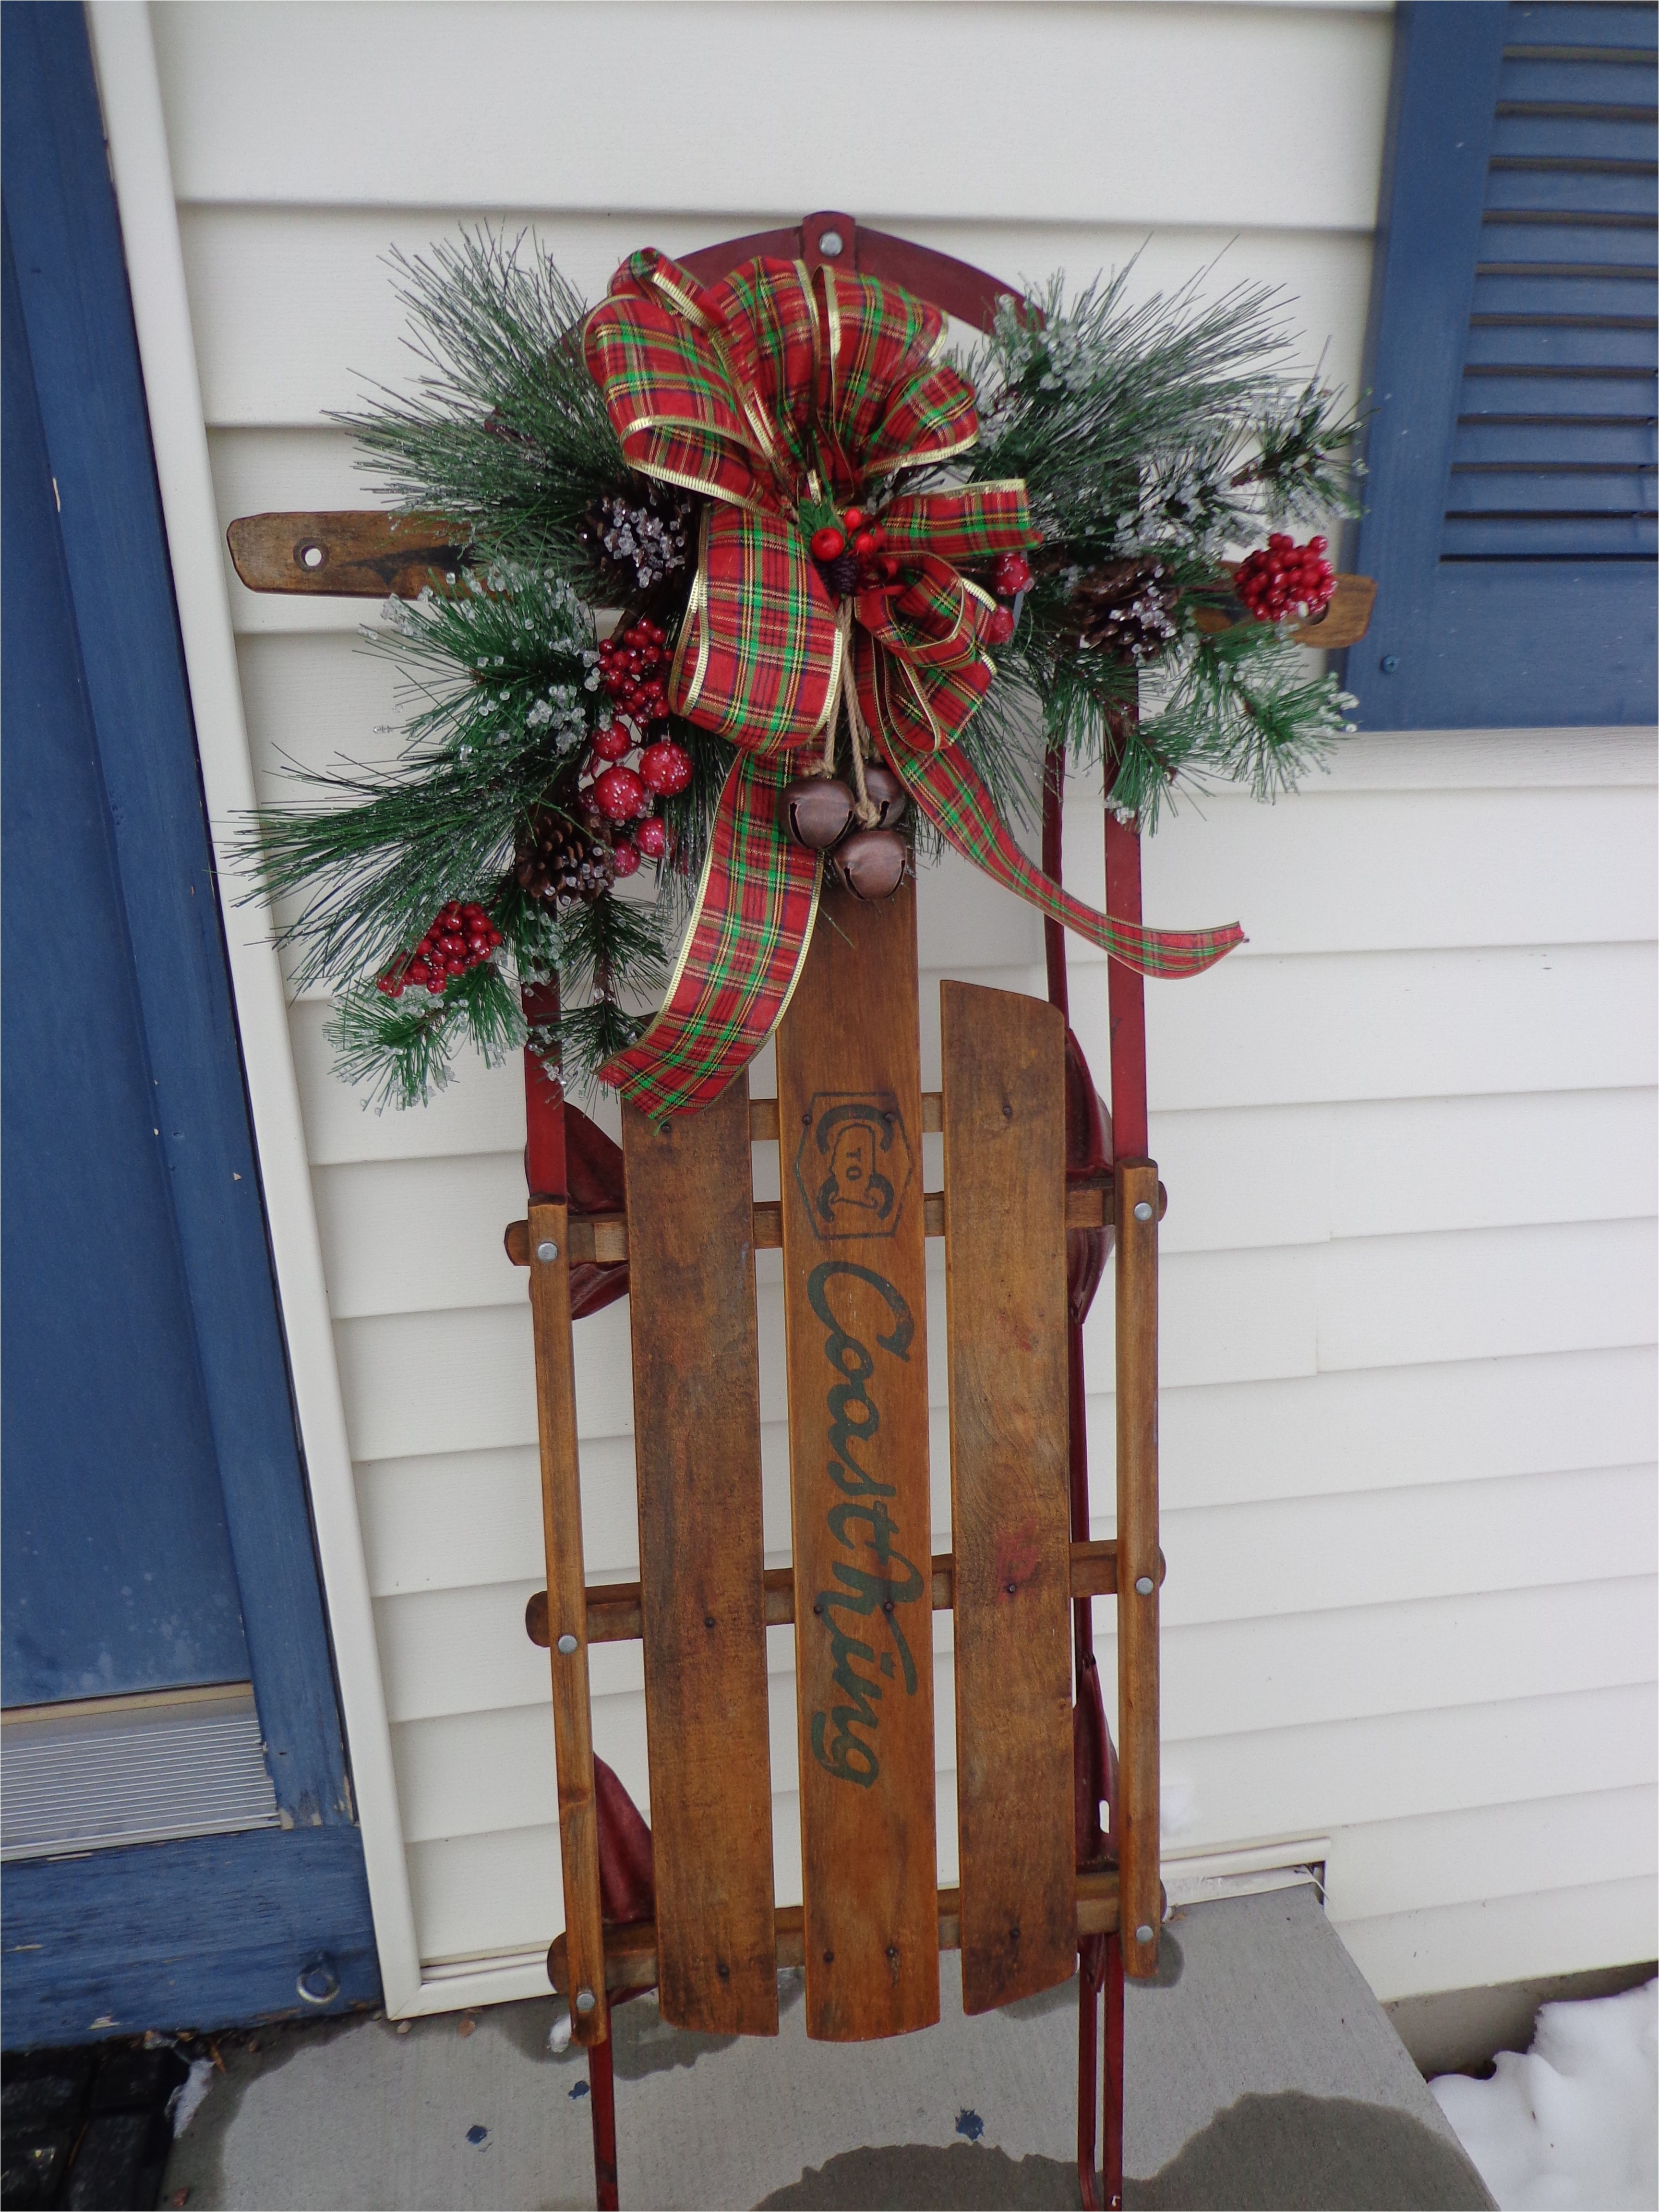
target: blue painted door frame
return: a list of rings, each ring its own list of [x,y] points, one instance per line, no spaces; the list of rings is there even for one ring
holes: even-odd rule
[[[195,1391],[204,1432],[173,1444],[216,1470],[217,1507],[194,1562],[201,1588],[216,1590],[226,1550],[283,1828],[12,1865],[3,1881],[4,2043],[13,2047],[149,2027],[207,2026],[303,2010],[296,1978],[324,1957],[339,1988],[328,2009],[379,1999],[378,1966],[249,1116],[121,242],[83,17],[78,6],[9,0],[0,12],[7,325],[6,452],[8,617],[33,610],[33,658],[19,639],[19,714],[8,743],[29,731],[50,632],[62,638],[60,712],[33,726],[91,747],[76,791],[101,793],[129,973],[123,980],[137,1054],[154,1101],[151,1174],[191,1341],[177,1347],[179,1396]],[[77,1278],[96,1277],[100,1241],[139,1235],[139,1202],[108,1208],[91,1188],[38,1253],[40,1279],[65,1312]],[[164,1518],[166,1466],[135,1450],[111,1478],[149,1489]],[[74,989],[73,974],[33,978],[23,959],[8,988]],[[240,1668],[234,1625],[224,1624],[208,1670]],[[120,994],[88,989],[87,1016],[120,1019]],[[68,1362],[62,1387],[71,1393],[96,1370]],[[52,1050],[51,1024],[35,1027],[33,1050]],[[100,1408],[112,1434],[130,1408]]]
[[[4,747],[0,775],[3,1163],[4,1385],[0,1448],[3,1696],[7,1708],[246,1680],[250,1670],[212,1433],[178,1243],[96,729],[90,713],[8,223],[3,226]]]

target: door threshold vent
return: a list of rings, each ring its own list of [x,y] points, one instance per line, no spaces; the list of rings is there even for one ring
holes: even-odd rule
[[[1170,1907],[1255,1894],[1300,1885],[1313,1885],[1322,1905],[1324,1899],[1326,1863],[1331,1849],[1328,1837],[1297,1838],[1276,1844],[1163,1857],[1161,1873]]]
[[[0,1717],[0,1862],[8,1863],[279,1826],[280,1817],[266,1765],[251,1684],[234,1683],[189,1691],[11,1709]]]

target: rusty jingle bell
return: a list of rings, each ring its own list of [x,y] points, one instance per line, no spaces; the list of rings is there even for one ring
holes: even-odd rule
[[[797,842],[811,850],[826,851],[842,838],[853,817],[854,801],[852,791],[841,779],[811,774],[793,780],[782,793],[782,812],[790,835]]]
[[[866,902],[877,902],[892,896],[903,879],[908,857],[906,841],[894,830],[880,827],[854,830],[826,859],[827,870],[854,896]]]
[[[892,770],[881,763],[872,761],[866,764],[865,769],[865,785],[866,795],[879,809],[877,821],[870,827],[880,830],[893,830],[902,818],[908,806],[908,796],[901,781]]]

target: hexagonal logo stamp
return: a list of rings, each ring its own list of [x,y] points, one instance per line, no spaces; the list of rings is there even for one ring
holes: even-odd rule
[[[859,1094],[814,1093],[796,1157],[794,1173],[817,1237],[825,1240],[886,1237],[895,1234],[912,1177],[912,1158],[903,1122],[892,1091]]]

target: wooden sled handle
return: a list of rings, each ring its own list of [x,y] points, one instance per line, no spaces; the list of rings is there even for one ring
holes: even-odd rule
[[[372,599],[415,598],[424,589],[449,592],[476,562],[461,532],[441,515],[397,515],[380,509],[258,514],[236,519],[226,533],[236,574],[247,589],[262,593]],[[1331,602],[1322,616],[1292,626],[1297,641],[1316,649],[1341,649],[1364,636],[1377,587],[1369,576],[1340,574]],[[1224,611],[1206,608],[1196,616],[1200,629],[1214,632],[1231,626]]]

